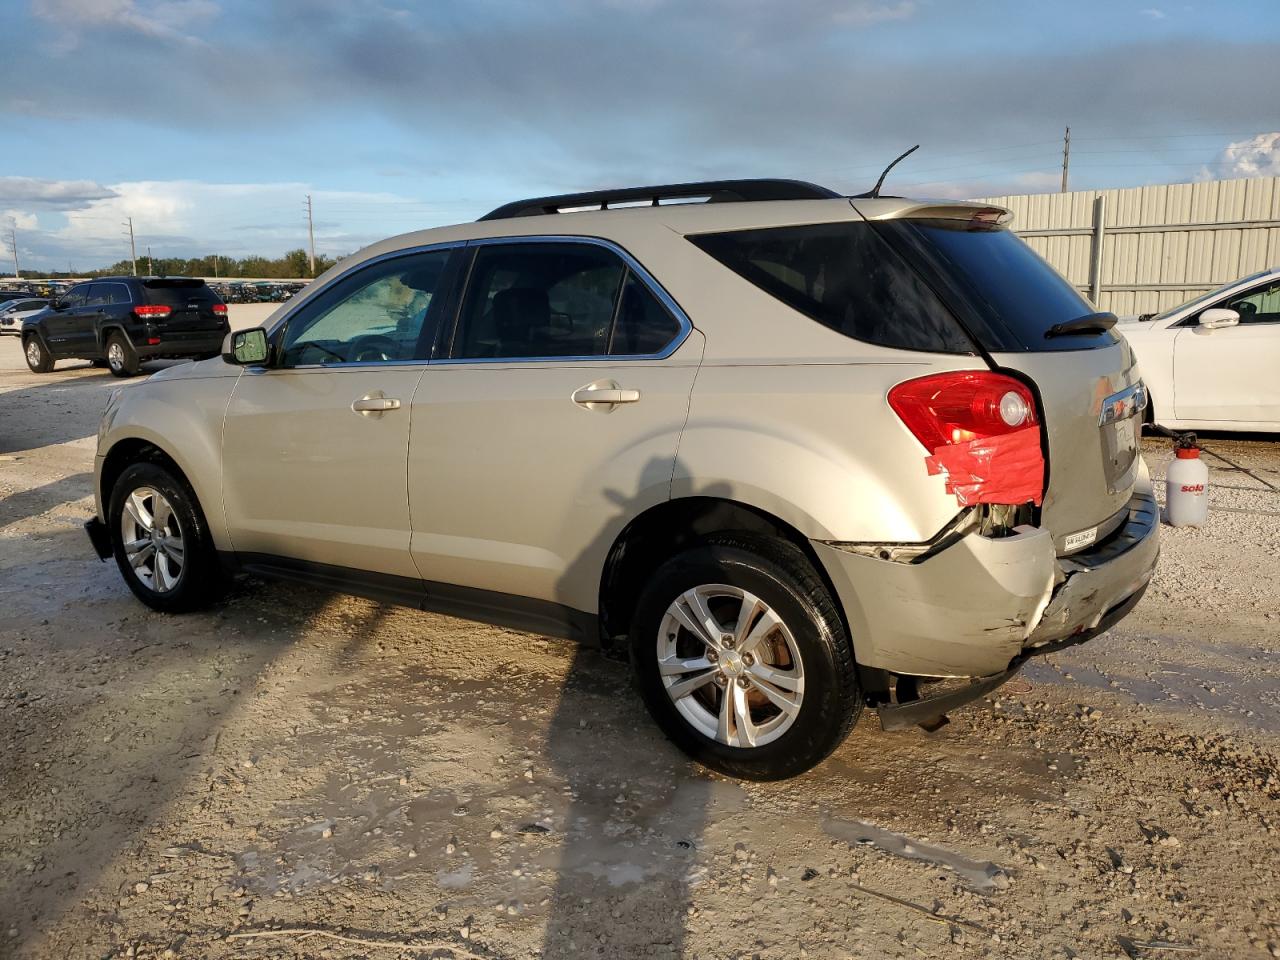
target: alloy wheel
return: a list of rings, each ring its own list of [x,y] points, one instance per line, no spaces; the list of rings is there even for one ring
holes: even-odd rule
[[[796,639],[778,614],[751,592],[727,584],[707,584],[685,591],[670,604],[661,623],[656,648],[660,676],[669,697],[685,720],[704,735],[727,746],[760,747],[782,736],[799,716],[804,694],[804,669]]]
[[[124,351],[121,345],[118,341],[114,341],[109,345],[107,354],[108,362],[113,371],[118,371],[123,369],[125,361]]]
[[[40,365],[42,357],[40,344],[33,336],[28,341],[26,348],[26,355],[29,365],[33,367]]]
[[[121,516],[121,530],[123,547],[128,561],[139,581],[148,588],[158,593],[166,593],[175,587],[183,570],[185,551],[184,533],[176,513],[165,496],[155,489],[143,486],[135,489],[126,498]]]

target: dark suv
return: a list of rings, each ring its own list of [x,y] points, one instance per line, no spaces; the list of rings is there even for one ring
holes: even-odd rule
[[[143,359],[172,358],[207,358],[219,354],[229,327],[226,304],[202,279],[165,277],[110,277],[76,285],[44,311],[25,320],[22,330],[24,352],[30,369],[38,374],[51,371],[56,360],[71,358],[88,359],[110,368],[117,377],[135,376]]]

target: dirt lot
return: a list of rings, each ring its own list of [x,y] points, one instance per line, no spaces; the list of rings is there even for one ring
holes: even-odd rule
[[[112,565],[97,563],[79,526],[92,510],[90,485],[97,418],[116,380],[75,363],[42,378],[27,373],[13,340],[0,341],[0,957],[870,957],[1280,957],[1280,493],[1280,438],[1210,441],[1232,464],[1211,458],[1214,513],[1203,531],[1166,531],[1156,584],[1127,622],[1086,646],[1048,658],[937,733],[882,734],[868,712],[846,745],[815,773],[784,784],[742,785],[697,770],[653,731],[620,663],[544,638],[277,584],[245,582],[211,614],[166,619],[134,602]],[[298,933],[244,938],[270,928],[313,928],[382,946]],[[1150,442],[1147,459],[1158,474],[1169,457],[1164,443]]]

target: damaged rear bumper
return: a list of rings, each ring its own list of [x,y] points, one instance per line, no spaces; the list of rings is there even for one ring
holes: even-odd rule
[[[813,544],[846,610],[859,664],[897,674],[945,678],[979,678],[985,686],[966,699],[973,699],[1002,682],[1029,655],[1071,642],[1082,642],[1113,624],[1134,606],[1153,574],[1159,549],[1158,507],[1147,477],[1128,503],[1126,520],[1105,541],[1086,551],[1059,559],[1049,530],[1022,526],[1014,536],[993,539],[972,533],[914,563],[880,559],[819,542]]]

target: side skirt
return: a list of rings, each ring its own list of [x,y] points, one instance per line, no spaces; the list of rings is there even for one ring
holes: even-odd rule
[[[228,571],[307,584],[318,588],[542,635],[572,640],[591,646],[602,645],[598,616],[552,602],[451,584],[390,575],[264,554],[240,554],[219,551],[219,561]]]

